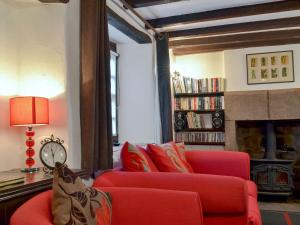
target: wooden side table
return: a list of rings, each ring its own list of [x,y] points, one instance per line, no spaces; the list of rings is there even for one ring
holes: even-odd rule
[[[0,188],[0,225],[9,225],[9,221],[11,216],[19,206],[20,206],[25,202],[37,194],[52,188],[53,175],[47,175],[42,171],[35,173],[23,173],[18,170],[9,170],[11,171],[0,172],[0,173],[10,173],[14,175],[19,175],[21,174],[25,176],[25,182],[23,183],[6,186]],[[74,172],[82,178],[88,178],[89,176],[86,170],[77,169],[73,169]]]

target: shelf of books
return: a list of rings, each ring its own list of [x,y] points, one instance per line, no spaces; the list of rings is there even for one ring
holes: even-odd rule
[[[173,77],[174,105],[175,139],[176,142],[183,142],[188,145],[224,145],[225,141],[224,118],[224,110],[225,106],[224,102],[225,80],[224,78],[211,78],[197,79],[178,76],[178,73],[177,76]]]

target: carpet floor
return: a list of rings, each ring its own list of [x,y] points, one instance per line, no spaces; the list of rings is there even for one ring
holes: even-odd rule
[[[270,211],[266,211],[262,210],[261,212],[263,223],[263,225],[300,225],[300,213],[292,212],[288,212]]]

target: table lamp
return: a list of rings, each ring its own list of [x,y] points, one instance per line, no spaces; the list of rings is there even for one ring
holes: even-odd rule
[[[39,170],[39,168],[35,168],[33,167],[35,163],[34,157],[35,153],[33,147],[35,143],[33,138],[35,133],[33,130],[33,126],[48,125],[49,123],[49,101],[47,98],[39,97],[15,97],[10,99],[10,126],[27,126],[26,134],[27,138],[26,143],[27,148],[26,153],[27,158],[25,162],[27,167],[20,171],[27,172],[35,172]]]

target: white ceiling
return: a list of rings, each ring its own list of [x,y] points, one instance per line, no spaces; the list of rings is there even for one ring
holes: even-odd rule
[[[183,1],[166,4],[151,6],[149,7],[137,8],[137,11],[146,19],[152,19],[171,16],[178,15],[193,13],[198,12],[209,11],[223,8],[227,8],[240,6],[247,5],[257,4],[269,2],[275,2],[279,0],[187,0]]]
[[[0,2],[6,3],[7,4],[11,6],[12,7],[19,9],[31,7],[40,6],[41,4],[45,4],[37,0],[0,0]]]

